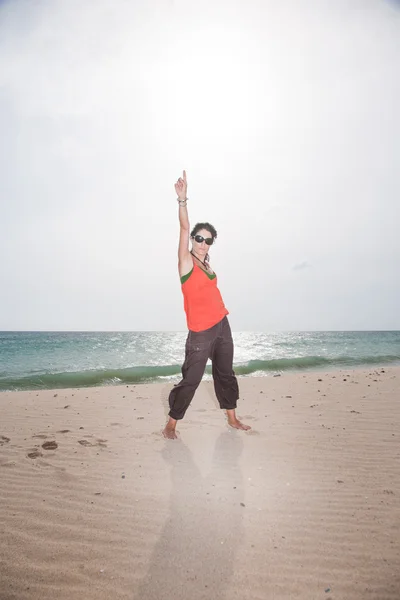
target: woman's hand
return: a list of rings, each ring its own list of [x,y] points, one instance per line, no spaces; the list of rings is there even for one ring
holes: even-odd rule
[[[183,174],[183,178],[179,178],[176,184],[175,185],[175,190],[177,194],[179,199],[184,200],[186,199],[187,195],[187,184],[186,173],[184,169]]]

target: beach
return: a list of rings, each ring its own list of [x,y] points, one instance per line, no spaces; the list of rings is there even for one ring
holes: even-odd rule
[[[178,424],[179,440],[166,440],[160,435],[168,412],[167,398],[172,382],[0,393],[0,600],[17,600],[190,599],[293,599],[400,600],[400,366],[382,366],[372,368],[298,372],[266,377],[239,377],[238,416],[253,428],[248,432],[232,430],[217,405],[211,380],[201,384],[184,420]]]

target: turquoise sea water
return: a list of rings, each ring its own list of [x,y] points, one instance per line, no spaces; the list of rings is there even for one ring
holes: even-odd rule
[[[0,332],[0,390],[24,390],[138,383],[171,380],[179,380],[181,365],[183,361],[186,332]],[[271,333],[239,332],[233,334],[235,345],[234,369],[237,375],[259,376],[291,370],[295,371],[315,369],[400,364],[400,331],[368,332],[287,332]],[[205,376],[210,376],[211,371],[208,365]]]

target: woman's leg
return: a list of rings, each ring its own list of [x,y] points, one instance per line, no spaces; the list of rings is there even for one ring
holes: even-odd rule
[[[214,388],[221,409],[227,410],[228,423],[235,428],[247,430],[249,426],[243,424],[237,419],[235,411],[239,394],[239,389],[237,379],[233,369],[234,344],[229,323],[226,317],[221,324],[220,334],[213,345],[212,352],[212,371],[214,382]]]
[[[202,379],[210,352],[214,335],[210,329],[205,332],[189,332],[186,342],[185,353],[185,360],[182,366],[182,379],[171,391],[169,397],[169,403],[170,407],[169,416],[170,418],[163,432],[165,437],[173,439],[177,437],[175,431],[177,421],[183,418]]]

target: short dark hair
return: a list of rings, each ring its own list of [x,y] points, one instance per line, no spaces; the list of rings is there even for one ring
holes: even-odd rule
[[[200,222],[195,225],[191,232],[191,237],[194,237],[200,230],[205,229],[211,233],[213,239],[214,241],[217,237],[217,232],[216,230],[210,223],[206,222]]]

